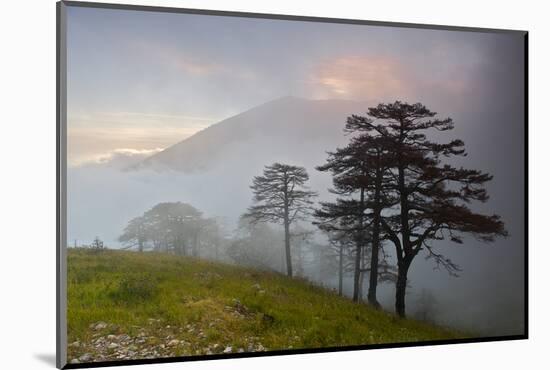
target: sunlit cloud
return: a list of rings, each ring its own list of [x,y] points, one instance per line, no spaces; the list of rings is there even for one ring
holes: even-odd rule
[[[136,155],[156,151],[160,148],[165,148],[189,137],[212,124],[220,120],[219,118],[164,114],[119,111],[119,112],[77,113],[69,113],[68,122],[68,166],[79,166],[86,163],[97,162],[113,154]]]
[[[174,144],[191,136],[199,130],[182,127],[184,128],[154,128],[138,127],[134,128],[124,127],[100,128],[91,127],[89,128],[68,128],[68,135],[67,157],[69,166],[78,166],[88,162],[96,162],[107,155],[106,153],[130,154],[145,153],[156,150],[158,148],[165,148]],[[125,149],[121,152],[121,148],[130,148]]]
[[[130,44],[138,53],[146,58],[151,58],[155,61],[163,66],[168,67],[192,76],[205,76],[223,72],[227,70],[224,65],[216,62],[210,58],[201,55],[197,53],[191,53],[173,46],[165,45],[155,42],[149,42],[145,40],[135,40]]]
[[[169,62],[173,64],[176,68],[181,70],[188,74],[201,76],[202,75],[207,75],[223,71],[224,68],[222,66],[209,61],[201,60],[179,55],[173,55],[169,56]]]
[[[112,151],[103,156],[98,157],[98,161],[101,162],[109,161],[114,157],[118,155],[131,156],[129,157],[136,156],[149,156],[153,154],[157,153],[163,150],[163,148],[145,149],[121,148]]]
[[[69,121],[76,126],[87,126],[92,123],[95,126],[106,124],[110,125],[114,124],[118,125],[145,126],[178,126],[197,127],[202,128],[218,120],[220,117],[205,117],[186,115],[159,113],[139,112],[114,111],[116,112],[94,112],[90,113],[84,112],[69,112]]]
[[[320,98],[362,99],[381,98],[394,98],[408,96],[413,89],[412,79],[407,74],[400,62],[395,59],[387,57],[355,56],[344,56],[324,61],[316,66],[308,81],[315,97]]]
[[[85,158],[70,167],[81,167],[100,166],[104,166],[121,169],[124,169],[142,160],[163,150],[163,148],[144,149],[124,148],[118,148],[108,152],[99,154]]]

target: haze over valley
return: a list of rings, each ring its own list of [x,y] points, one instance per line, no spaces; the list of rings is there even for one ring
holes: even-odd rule
[[[455,31],[347,24],[68,7],[67,94],[67,235],[69,261],[70,353],[77,362],[286,349],[524,334],[525,330],[524,97],[524,39],[520,33]]]

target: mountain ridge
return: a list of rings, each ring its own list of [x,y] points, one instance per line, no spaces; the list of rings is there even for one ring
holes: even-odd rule
[[[237,151],[241,160],[246,160],[246,152],[262,157],[268,162],[270,158],[283,157],[287,160],[293,157],[289,155],[297,151],[288,144],[319,143],[319,159],[323,158],[325,150],[332,150],[334,146],[342,143],[343,129],[346,117],[352,114],[359,114],[365,111],[368,105],[364,102],[332,99],[328,100],[313,100],[289,96],[285,96],[253,107],[218,122],[167,148],[145,159],[131,169],[153,168],[157,170],[168,169],[190,173],[195,173],[211,169],[218,160],[234,157]],[[300,153],[294,153],[298,158]],[[322,143],[327,147],[321,147]]]

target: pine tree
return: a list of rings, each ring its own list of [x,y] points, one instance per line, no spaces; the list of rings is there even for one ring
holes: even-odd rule
[[[335,202],[323,202],[315,214],[318,220],[317,225],[326,230],[335,230],[346,231],[353,234],[356,242],[355,255],[353,301],[359,301],[362,271],[368,270],[370,275],[368,300],[373,306],[379,306],[376,296],[378,277],[379,253],[381,242],[380,236],[381,214],[382,210],[391,200],[385,195],[384,188],[387,181],[386,169],[388,162],[386,150],[384,144],[385,138],[381,136],[367,135],[359,128],[355,127],[352,115],[348,120],[344,131],[359,134],[351,138],[347,146],[330,153],[326,164],[318,167],[318,170],[331,172],[333,176],[333,187],[331,191],[339,196]],[[367,250],[367,243],[370,242],[370,268],[366,269],[362,266],[363,255]]]
[[[386,139],[385,145],[394,156],[391,163],[392,191],[398,199],[398,211],[392,215],[381,219],[382,226],[385,234],[394,244],[397,258],[398,272],[396,284],[396,311],[400,316],[405,317],[405,299],[408,271],[414,259],[422,250],[439,265],[443,267],[452,274],[456,274],[461,268],[437,251],[435,241],[446,239],[462,244],[464,234],[470,234],[482,241],[491,242],[498,236],[506,236],[507,233],[499,216],[477,213],[468,207],[471,201],[487,202],[489,196],[484,186],[493,177],[481,171],[455,167],[443,159],[466,155],[463,141],[457,139],[441,144],[427,138],[427,133],[437,131],[448,131],[453,129],[454,124],[451,118],[440,119],[434,118],[436,114],[420,103],[410,104],[398,102],[388,104],[381,104],[368,110],[369,118],[353,117],[353,126],[361,130]]]
[[[253,204],[244,216],[249,218],[254,222],[269,222],[282,223],[284,227],[285,251],[287,275],[292,277],[293,275],[290,240],[290,228],[293,223],[304,218],[311,210],[312,200],[317,194],[309,190],[306,184],[309,179],[306,169],[302,167],[278,163],[275,163],[264,168],[263,175],[254,177],[252,186],[250,186],[254,193]]]

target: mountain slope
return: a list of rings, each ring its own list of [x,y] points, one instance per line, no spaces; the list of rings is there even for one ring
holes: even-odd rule
[[[242,161],[248,165],[252,162],[266,164],[276,161],[302,162],[303,165],[319,165],[324,159],[326,150],[333,150],[335,146],[342,144],[345,140],[342,130],[347,116],[364,112],[368,106],[364,103],[340,100],[309,100],[291,97],[286,97],[266,103],[224,120],[203,130],[192,136],[148,158],[139,165],[139,167],[162,169],[163,168],[186,172],[198,172],[210,170],[218,166],[237,165]]]
[[[282,275],[189,258],[155,253],[144,253],[107,250],[100,253],[83,249],[68,249],[68,315],[69,361],[86,362],[173,356],[327,347],[383,343],[412,342],[464,337],[463,334],[412,320],[405,320],[362,304],[357,304],[330,291],[298,279],[291,279]]]

